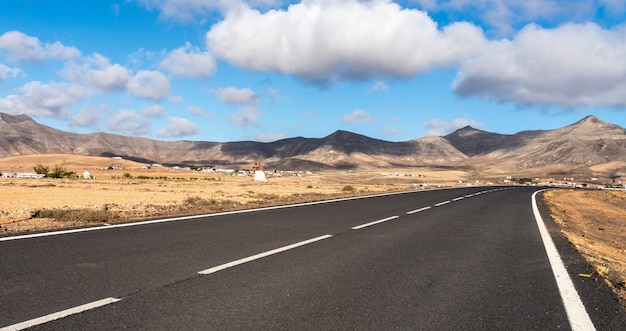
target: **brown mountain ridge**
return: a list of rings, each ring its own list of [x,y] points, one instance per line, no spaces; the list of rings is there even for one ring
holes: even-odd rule
[[[468,126],[443,137],[426,137],[403,142],[389,142],[346,131],[337,131],[323,138],[289,138],[267,143],[250,141],[230,142],[176,141],[162,141],[104,133],[78,134],[58,130],[38,123],[26,115],[11,115],[0,112],[0,157],[36,154],[67,154],[101,156],[119,156],[127,159],[151,163],[186,165],[213,165],[235,167],[248,167],[256,161],[261,161],[267,169],[300,170],[417,167],[433,167],[460,168],[483,174],[517,173],[539,175],[553,175],[573,173],[578,175],[613,178],[626,175],[626,129],[603,121],[595,116],[588,116],[573,124],[559,129],[524,131],[510,135],[482,131]]]

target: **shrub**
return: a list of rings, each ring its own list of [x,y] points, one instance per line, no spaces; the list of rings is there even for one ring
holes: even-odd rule
[[[61,221],[75,221],[85,223],[96,223],[105,222],[111,219],[113,215],[109,210],[97,210],[85,208],[86,209],[78,209],[74,210],[70,209],[64,209],[38,210],[32,214],[32,218],[50,218]]]
[[[35,173],[40,174],[47,175],[48,171],[49,171],[49,167],[43,165],[39,163],[38,163],[34,166],[33,167],[33,171],[34,169]]]
[[[217,201],[213,199],[209,200],[195,196],[194,197],[190,197],[186,198],[183,202],[183,204],[191,206],[204,206],[213,205],[217,204]]]
[[[72,172],[65,172],[63,175],[64,178],[68,178],[73,179],[78,178],[78,176],[75,172],[71,171]]]
[[[133,176],[129,173],[125,173],[123,174],[124,178],[131,179],[132,177]]]
[[[354,187],[350,185],[347,185],[343,187],[342,191],[347,192],[354,192],[355,190],[355,188]]]

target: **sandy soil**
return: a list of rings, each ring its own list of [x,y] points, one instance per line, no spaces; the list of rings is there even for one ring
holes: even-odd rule
[[[594,267],[597,273],[603,276],[621,299],[622,305],[626,307],[626,191],[562,190],[553,190],[544,194],[552,216],[560,226],[562,231],[572,243]]]
[[[92,179],[45,178],[39,179],[11,178],[0,178],[0,234],[36,231],[48,229],[89,225],[94,220],[88,219],[51,220],[34,216],[42,211],[59,210],[79,210],[106,211],[109,215],[106,223],[119,222],[165,216],[221,211],[320,200],[331,198],[444,186],[460,185],[459,180],[466,180],[467,174],[461,171],[431,169],[427,168],[405,169],[401,172],[363,171],[337,171],[317,173],[305,172],[267,172],[268,182],[254,182],[253,177],[221,172],[213,173],[161,167],[146,169],[144,164],[108,158],[64,155],[35,155],[0,159],[0,172],[32,172],[36,164],[46,165],[51,169],[60,164],[68,171],[76,172],[81,177],[86,170]]]

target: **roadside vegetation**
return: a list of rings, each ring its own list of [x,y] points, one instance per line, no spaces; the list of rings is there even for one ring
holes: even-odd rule
[[[38,163],[32,167],[35,173],[43,175],[47,178],[77,178],[78,176],[74,171],[68,171],[64,164],[55,164],[51,169],[49,166]]]
[[[115,214],[105,209],[99,210],[83,208],[85,209],[65,209],[37,210],[32,214],[32,218],[40,218],[51,219],[62,222],[70,222],[82,224],[105,223],[115,218]]]

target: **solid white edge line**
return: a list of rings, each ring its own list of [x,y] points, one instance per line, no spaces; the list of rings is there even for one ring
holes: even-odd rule
[[[287,205],[233,211],[217,213],[197,215],[142,221],[118,224],[97,226],[92,227],[46,232],[32,234],[11,236],[5,237],[0,237],[0,242],[25,239],[51,236],[87,232],[104,230],[117,228],[137,226],[163,223],[201,218],[223,216],[228,215],[248,213],[260,211],[272,210],[306,206],[329,203],[363,199],[404,194],[428,192],[443,190],[461,190],[466,188],[448,187],[450,188],[442,188],[419,191],[414,190],[370,195],[344,198]]]
[[[436,204],[433,206],[438,207],[449,203],[452,201],[447,200],[449,201],[444,201]]]
[[[395,219],[396,219],[400,216],[394,216],[390,217],[376,221],[364,224],[350,228],[353,230],[357,230],[374,225],[385,222]]]
[[[267,207],[252,209],[232,211],[216,213],[178,217],[126,223],[110,225],[96,226],[92,227],[39,233],[4,237],[0,237],[0,242],[50,236],[77,233],[95,231],[118,228],[154,224],[163,223],[201,218],[240,214],[262,211],[282,209],[322,204],[346,201],[363,199],[397,195],[415,193],[428,192],[444,190],[464,189],[462,188],[439,188],[430,190],[416,191],[414,190],[397,192],[385,193],[354,197],[342,198],[329,200],[308,202],[304,203]]]
[[[406,214],[409,215],[424,211],[433,208],[430,206],[426,207],[424,207],[419,209],[407,212]]]
[[[575,288],[571,279],[568,274],[564,264],[541,216],[536,201],[536,195],[544,190],[536,191],[532,196],[532,207],[536,222],[540,232],[546,252],[548,256],[552,269],[571,327],[573,331],[592,330],[596,330]]]
[[[259,259],[295,248],[315,242],[320,241],[332,237],[332,235],[326,235],[314,238],[304,241],[265,252],[241,259],[237,260],[214,267],[198,272],[200,274],[207,275],[213,273],[235,266]]]
[[[12,325],[1,328],[0,327],[0,331],[14,331],[21,330],[62,318],[96,308],[120,301],[122,299],[114,298],[107,298],[97,301],[93,302],[51,314]]]

